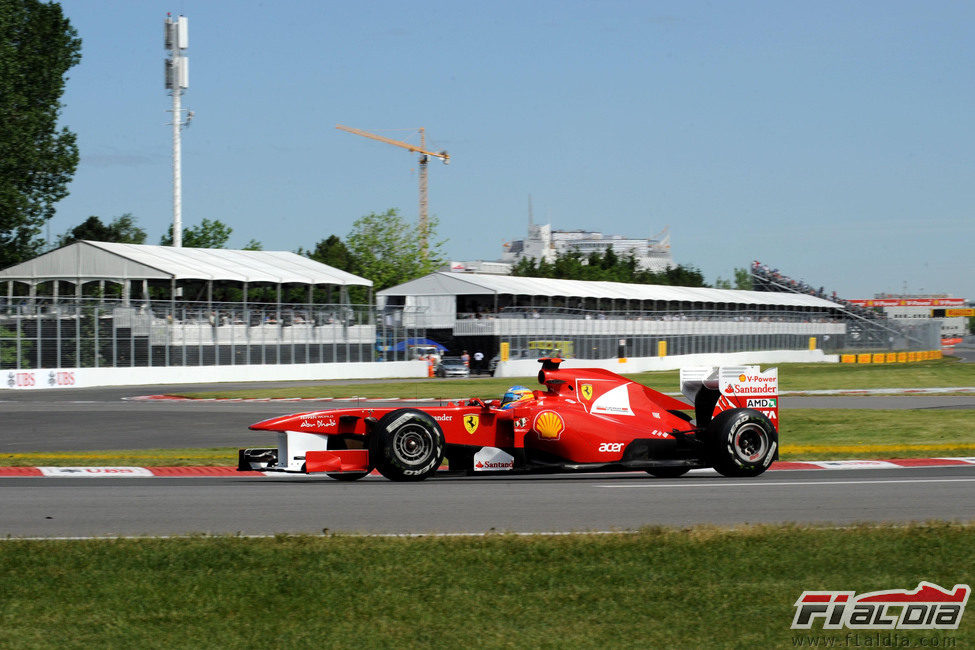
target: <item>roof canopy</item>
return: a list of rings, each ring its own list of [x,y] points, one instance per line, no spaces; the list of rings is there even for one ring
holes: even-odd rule
[[[256,283],[373,286],[371,281],[287,251],[254,251],[192,248],[80,241],[42,255],[34,259],[0,271],[0,279],[27,282],[58,280],[85,282],[97,280],[173,280],[196,279]]]
[[[838,304],[816,297],[802,294],[655,285],[645,285],[613,282],[554,279],[480,274],[438,272],[376,293],[378,297],[403,296],[486,295],[521,295],[653,301],[663,301],[831,308],[838,308]]]

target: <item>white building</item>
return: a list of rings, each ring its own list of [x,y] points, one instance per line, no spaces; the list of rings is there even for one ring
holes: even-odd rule
[[[564,231],[552,229],[550,224],[540,225],[530,224],[527,238],[520,240],[514,240],[505,244],[501,260],[513,264],[524,258],[553,262],[558,254],[564,254],[574,249],[579,250],[584,256],[594,252],[602,253],[609,247],[621,258],[632,254],[636,257],[639,269],[660,272],[676,265],[671,255],[669,235],[666,228],[654,238],[644,239],[630,238],[619,235],[609,235],[598,232],[578,230]]]

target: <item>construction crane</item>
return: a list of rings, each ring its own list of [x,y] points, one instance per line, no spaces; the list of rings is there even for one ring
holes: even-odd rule
[[[406,149],[412,152],[420,154],[419,165],[419,226],[421,238],[421,253],[425,260],[427,256],[428,244],[428,209],[427,168],[429,157],[435,157],[441,159],[444,164],[449,164],[450,156],[446,151],[436,152],[426,150],[425,131],[423,127],[419,127],[420,139],[420,145],[418,146],[339,124],[335,127],[340,130],[372,139]]]

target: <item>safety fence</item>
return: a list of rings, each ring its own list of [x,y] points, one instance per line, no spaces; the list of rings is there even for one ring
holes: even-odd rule
[[[133,304],[101,299],[54,300],[0,304],[0,369],[133,367],[332,363],[405,360],[411,357],[406,341],[426,336],[423,329],[404,326],[401,316],[389,312],[378,318],[374,307],[364,305],[330,304],[205,303],[161,301]]]
[[[507,345],[511,359],[536,358],[553,354],[568,357],[595,359],[777,350],[802,350],[817,349],[829,353],[854,349],[894,351],[937,348],[937,330],[927,325],[912,328],[884,329],[882,333],[866,328],[860,319],[852,322],[843,315],[824,311],[756,310],[743,311],[693,310],[658,312],[596,312],[561,308],[557,313],[533,309],[520,319],[506,316],[457,320],[455,335],[494,335]]]

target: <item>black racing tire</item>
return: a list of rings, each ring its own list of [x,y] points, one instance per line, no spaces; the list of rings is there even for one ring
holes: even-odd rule
[[[394,481],[420,481],[435,473],[443,461],[445,450],[445,438],[439,424],[428,414],[416,409],[398,409],[385,415],[379,420],[370,436],[369,444],[370,460],[383,476]]]
[[[773,424],[765,415],[755,409],[733,409],[721,413],[710,422],[707,429],[713,468],[725,477],[752,477],[760,475],[771,465],[778,447],[778,437]]]
[[[677,478],[687,473],[691,469],[688,467],[657,467],[644,470],[649,474],[657,478]]]

